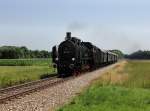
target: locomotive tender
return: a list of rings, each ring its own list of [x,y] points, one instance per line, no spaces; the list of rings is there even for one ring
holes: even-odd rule
[[[71,32],[67,32],[65,39],[65,41],[61,42],[59,46],[54,46],[52,49],[52,60],[54,64],[54,67],[57,67],[57,72],[58,70],[59,77],[64,77],[72,75],[77,74],[83,71],[90,71],[98,68],[105,65],[110,64],[117,62],[118,58],[118,55],[108,51],[104,51],[93,45],[92,43],[88,42],[83,42],[79,39],[71,36]]]

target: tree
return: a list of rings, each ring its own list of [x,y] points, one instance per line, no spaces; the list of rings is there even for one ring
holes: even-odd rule
[[[131,54],[126,56],[126,58],[133,59],[150,59],[150,51],[144,51],[140,50],[138,51],[137,51]]]
[[[109,50],[112,52],[118,55],[119,58],[123,58],[124,56],[123,52],[119,50]]]
[[[0,59],[12,59],[27,58],[49,58],[50,56],[50,52],[44,50],[40,51],[36,50],[34,51],[30,50],[24,46],[20,47],[12,46],[4,46],[0,47]]]

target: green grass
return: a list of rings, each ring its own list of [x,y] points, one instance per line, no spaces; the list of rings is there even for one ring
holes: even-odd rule
[[[19,60],[15,59],[10,60],[6,59],[8,60],[0,60],[0,65],[4,65],[2,66],[0,66],[0,88],[2,88],[10,86],[27,82],[37,80],[42,79],[49,76],[53,73],[57,73],[56,72],[53,68],[51,63],[51,59],[23,59]],[[7,65],[9,66],[4,66]]]
[[[99,84],[95,84],[88,89],[79,96],[74,99],[71,103],[59,109],[58,111],[150,111],[150,92],[149,90],[137,89],[133,89],[118,87],[110,86],[100,87]]]
[[[129,61],[126,66],[124,70],[127,74],[128,73],[129,76],[127,81],[125,81],[123,85],[127,87],[132,87],[132,88],[136,87],[143,88],[150,88],[150,61]]]
[[[57,110],[60,111],[150,111],[150,84],[150,70],[149,65],[150,67],[150,61],[129,61],[126,63],[121,63],[112,69],[105,73],[102,77],[97,80],[88,88],[84,91],[78,96],[76,97],[68,104]]]
[[[46,66],[50,65],[51,61],[51,59],[0,59],[0,66]]]
[[[31,81],[41,79],[43,76],[48,74],[49,76],[52,72],[53,74],[54,69],[52,67],[46,66],[12,66],[14,67],[8,66],[0,66],[0,86],[1,88],[4,87],[12,86],[13,85],[22,83]]]

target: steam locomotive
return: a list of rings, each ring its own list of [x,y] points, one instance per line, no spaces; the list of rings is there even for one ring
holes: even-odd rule
[[[79,73],[85,71],[90,71],[98,68],[102,66],[114,63],[118,61],[118,55],[113,53],[109,51],[104,51],[93,45],[92,43],[88,42],[83,42],[79,39],[77,37],[73,37],[71,36],[71,32],[67,32],[66,35],[65,39],[63,42],[62,41],[58,47],[56,46],[55,45],[52,49],[52,60],[54,64],[54,67],[57,68],[58,73],[59,77],[64,77],[78,74]]]

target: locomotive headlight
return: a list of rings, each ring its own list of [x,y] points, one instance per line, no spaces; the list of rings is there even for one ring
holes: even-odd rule
[[[56,58],[54,59],[57,61],[60,59]]]
[[[75,58],[72,58],[72,61],[75,61]]]

